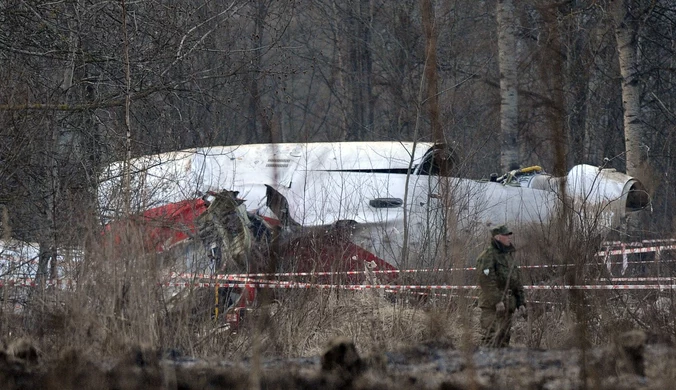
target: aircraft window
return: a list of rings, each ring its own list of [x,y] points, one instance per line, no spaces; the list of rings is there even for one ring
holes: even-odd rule
[[[406,168],[393,168],[389,169],[363,169],[341,170],[324,170],[324,172],[344,172],[365,173],[377,173],[400,174],[407,174],[409,170]]]
[[[376,208],[392,208],[401,207],[403,204],[403,200],[399,198],[377,198],[369,200],[369,205]]]
[[[430,149],[424,156],[423,161],[420,165],[418,173],[420,175],[450,175],[454,166],[454,152],[448,150],[443,146],[439,145]]]

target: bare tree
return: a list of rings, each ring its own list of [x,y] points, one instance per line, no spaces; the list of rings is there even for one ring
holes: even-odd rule
[[[644,135],[645,132],[641,109],[641,88],[639,76],[639,51],[638,36],[641,20],[649,10],[642,8],[640,2],[633,0],[612,1],[612,13],[615,24],[615,33],[620,71],[622,78],[622,104],[624,111],[624,131],[626,155],[626,168],[629,175],[640,176],[640,170],[646,159]]]
[[[373,61],[371,43],[373,23],[373,5],[371,0],[353,0],[346,2],[332,2],[332,6],[334,17],[336,67],[338,85],[344,89],[338,94],[342,105],[344,128],[344,139],[354,141],[370,138],[374,125],[374,110],[375,98],[373,94]]]
[[[501,141],[500,160],[502,170],[506,172],[518,168],[520,161],[519,153],[518,104],[518,80],[517,76],[516,25],[515,8],[512,0],[498,0],[497,3],[498,49],[500,76],[500,83],[501,103],[500,107],[501,119],[501,126],[500,137]]]
[[[0,15],[0,71],[6,81],[0,95],[4,166],[11,183],[0,190],[4,199],[20,200],[26,188],[41,194],[29,199],[41,212],[19,218],[28,227],[65,225],[76,219],[63,202],[81,205],[91,201],[100,165],[123,158],[127,149],[125,119],[130,124],[133,156],[199,146],[270,141],[269,134],[279,132],[277,140],[306,141],[405,139],[413,138],[420,80],[427,83],[427,109],[438,106],[426,125],[435,130],[420,136],[457,141],[468,154],[463,173],[477,177],[518,164],[530,163],[553,167],[556,153],[567,153],[567,161],[557,171],[579,162],[601,163],[608,156],[610,165],[622,170],[622,127],[641,127],[639,136],[627,137],[628,153],[638,150],[662,176],[654,188],[667,196],[655,197],[666,208],[675,191],[661,185],[675,168],[669,143],[659,139],[672,139],[674,115],[672,25],[674,7],[664,0],[612,3],[619,22],[609,29],[606,3],[565,2],[552,5],[551,21],[546,22],[539,1],[462,2],[456,0],[435,4],[431,34],[423,27],[422,1],[355,0],[347,2],[315,0],[301,6],[288,2],[235,0],[226,3],[178,1],[169,6],[154,2],[125,2],[128,12],[128,67],[124,65],[120,33],[120,4],[120,0],[99,2],[3,3]],[[626,106],[623,119],[620,89],[612,87],[619,63],[615,56],[614,32],[620,40],[627,30],[635,54],[635,66],[623,66],[625,82],[641,106]],[[430,38],[436,39],[436,66],[430,60]],[[19,209],[8,207],[13,224]],[[552,72],[564,74],[558,82]],[[559,43],[550,40],[555,30]],[[28,231],[16,225],[14,232]],[[56,210],[53,219],[46,211]]]
[[[441,143],[445,141],[439,118],[439,106],[437,66],[437,36],[436,21],[434,11],[434,7],[431,0],[421,0],[421,5],[422,23],[425,33],[425,69],[424,76],[425,78],[426,92],[424,101],[427,105],[431,130],[432,139],[436,142]]]

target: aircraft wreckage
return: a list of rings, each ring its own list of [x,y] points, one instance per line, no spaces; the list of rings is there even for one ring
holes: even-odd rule
[[[516,170],[488,180],[475,180],[448,176],[445,172],[452,172],[452,155],[443,145],[421,142],[339,142],[335,143],[259,144],[199,148],[139,157],[130,161],[111,164],[103,174],[99,190],[101,213],[110,221],[119,217],[124,204],[129,204],[144,221],[154,221],[146,237],[155,250],[163,251],[189,241],[201,244],[206,255],[224,272],[250,272],[262,266],[252,261],[251,251],[255,244],[280,238],[294,262],[286,263],[286,270],[335,270],[337,260],[341,260],[341,269],[364,269],[364,262],[374,262],[381,269],[432,266],[449,228],[468,236],[485,235],[486,226],[508,223],[512,225],[549,223],[565,206],[582,229],[604,233],[621,226],[629,215],[646,207],[651,200],[639,181],[623,173],[588,165],[575,165],[565,177],[553,177],[537,166]],[[257,248],[258,258],[266,257],[266,249]],[[124,190],[125,169],[129,179],[128,191]]]
[[[576,165],[564,177],[554,177],[537,166],[523,168],[482,180],[453,177],[453,154],[443,145],[419,142],[340,142],[334,143],[265,144],[199,148],[145,156],[109,165],[100,178],[98,198],[108,243],[114,244],[129,226],[140,227],[147,252],[161,254],[162,270],[177,273],[228,276],[217,281],[248,282],[251,272],[324,272],[325,278],[313,281],[332,284],[375,283],[369,270],[391,270],[407,268],[434,268],[447,257],[445,245],[451,241],[450,233],[467,241],[485,242],[487,227],[507,223],[512,227],[538,228],[557,220],[563,211],[584,233],[603,235],[623,226],[627,218],[649,206],[651,200],[640,181],[615,170],[586,165]],[[257,294],[251,287],[218,286],[218,305],[226,323],[234,327]],[[22,260],[18,269],[9,257],[36,257],[37,249],[25,255],[0,243],[6,256],[0,259],[2,275],[22,274],[24,278],[35,278],[35,269]],[[165,294],[179,304],[196,284],[184,283],[182,287],[165,290]],[[71,278],[69,270],[58,268],[59,277]],[[202,292],[213,292],[213,277]],[[381,282],[391,282],[387,273],[378,276]],[[82,258],[84,252],[76,250],[72,258]],[[363,274],[339,272],[332,271],[359,271]]]

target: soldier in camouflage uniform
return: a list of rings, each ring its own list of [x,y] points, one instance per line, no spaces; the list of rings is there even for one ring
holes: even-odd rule
[[[481,309],[481,315],[480,322],[482,330],[481,345],[495,347],[504,347],[509,346],[512,317],[515,311],[525,315],[525,297],[523,287],[520,278],[519,270],[513,259],[513,253],[515,249],[511,242],[512,231],[507,227],[503,225],[491,230],[492,239],[491,245],[482,252],[478,258],[476,268],[478,283],[481,289],[479,296],[479,305]]]

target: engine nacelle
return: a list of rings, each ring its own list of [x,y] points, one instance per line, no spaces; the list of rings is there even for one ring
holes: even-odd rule
[[[517,175],[516,179],[522,187],[555,192],[561,199],[566,198],[573,211],[586,221],[604,229],[611,229],[622,225],[629,214],[645,209],[650,203],[650,197],[642,183],[638,180],[628,175],[611,168],[602,168],[590,165],[582,164],[573,167],[565,177],[554,177],[548,174],[538,173],[531,175]]]

